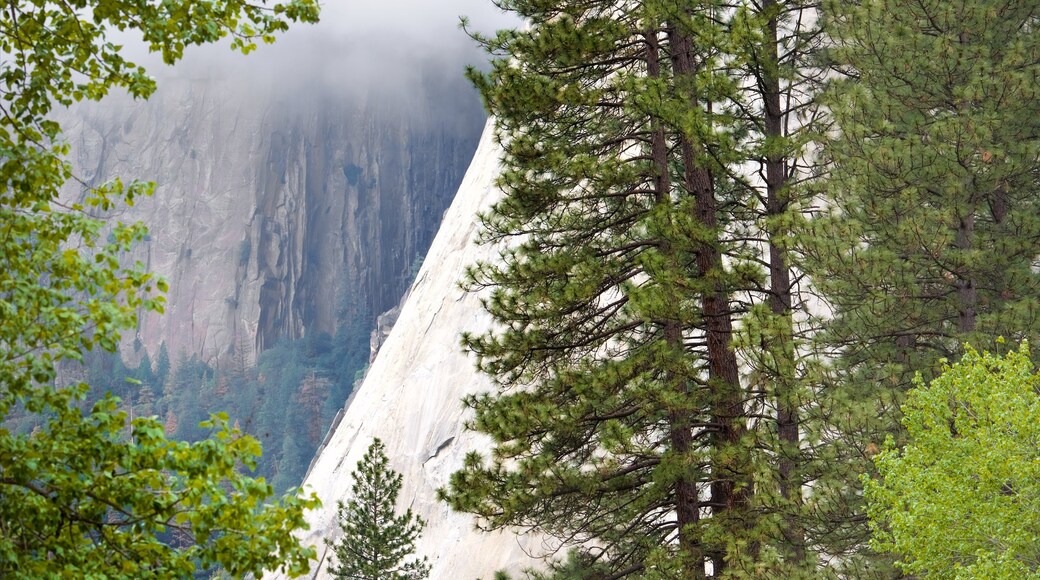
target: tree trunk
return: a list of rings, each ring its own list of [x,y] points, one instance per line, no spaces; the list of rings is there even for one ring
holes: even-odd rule
[[[784,536],[790,548],[788,555],[801,562],[806,556],[805,535],[797,513],[802,505],[801,484],[797,469],[800,446],[799,421],[793,337],[792,300],[792,286],[786,251],[777,244],[782,233],[770,227],[769,240],[770,309],[780,320],[782,334],[773,347],[777,373],[774,377],[774,395],[777,412],[777,425],[780,444],[778,467],[781,494],[786,502]],[[764,52],[764,66],[760,67],[759,79],[764,102],[764,115],[765,137],[769,140],[783,138],[784,112],[781,105],[781,91],[779,75],[778,34],[778,22],[774,10],[777,0],[763,0],[762,13],[773,13],[767,24]],[[785,188],[787,184],[787,159],[781,154],[771,150],[765,161],[766,179],[766,213],[767,221],[786,212],[791,201]]]
[[[739,448],[746,426],[736,353],[732,348],[733,325],[730,316],[729,293],[722,274],[723,266],[719,242],[717,210],[713,176],[710,170],[697,161],[697,153],[704,145],[694,142],[692,135],[680,134],[679,139],[683,166],[684,188],[694,199],[694,211],[698,221],[708,233],[695,251],[698,275],[707,285],[702,294],[702,311],[709,369],[709,386],[712,391],[712,422],[716,425],[713,440],[720,455],[729,459],[712,464],[711,498],[713,517],[733,516],[732,511],[745,511],[753,492],[742,459],[743,453],[729,450]],[[696,73],[691,53],[692,43],[683,32],[673,27],[669,29],[675,75],[677,80],[692,77]],[[722,550],[714,550],[711,555],[715,577],[724,575],[726,564]],[[701,106],[695,94],[689,94],[688,99],[690,107]]]
[[[699,502],[697,482],[692,474],[683,474],[675,484],[676,519],[679,532],[679,545],[683,566],[684,578],[695,579],[704,578],[704,557],[700,543],[696,538],[696,526],[699,520]],[[657,205],[671,204],[669,169],[669,155],[665,132],[659,120],[652,120],[651,153],[656,172],[654,183]],[[690,455],[694,443],[692,423],[693,418],[689,413],[672,411],[669,415],[669,439],[673,452],[684,460]],[[658,31],[651,31],[646,34],[647,44],[647,70],[649,78],[659,78],[661,73]],[[681,322],[673,318],[663,321],[663,337],[670,348],[680,351],[684,348]],[[669,370],[665,378],[668,388],[679,392],[686,401],[692,395],[688,379]],[[660,251],[666,255],[673,255],[674,251],[670,242],[666,239],[660,241]]]
[[[958,303],[958,330],[962,333],[969,333],[974,331],[976,327],[977,290],[974,278],[969,272],[962,272],[957,274],[955,285],[957,289]],[[974,238],[974,216],[970,212],[965,216],[958,218],[956,229],[956,246],[962,253],[966,253],[972,249]]]

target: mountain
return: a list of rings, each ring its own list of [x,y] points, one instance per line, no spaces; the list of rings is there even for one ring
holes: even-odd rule
[[[487,330],[492,320],[480,305],[481,294],[464,291],[459,285],[467,266],[479,260],[494,259],[500,247],[477,244],[480,229],[476,215],[490,206],[499,194],[494,184],[498,168],[499,151],[489,122],[471,164],[403,306],[398,319],[360,387],[353,394],[337,427],[328,439],[305,480],[304,487],[317,493],[324,507],[308,515],[311,528],[303,538],[318,548],[320,563],[315,578],[328,578],[329,551],[323,544],[324,538],[339,539],[335,502],[350,499],[351,473],[375,436],[384,441],[392,468],[404,475],[398,507],[409,507],[428,522],[417,547],[417,554],[429,556],[432,565],[431,578],[456,579],[491,578],[496,570],[505,569],[515,572],[538,563],[527,554],[545,553],[546,547],[538,537],[475,531],[472,515],[455,513],[436,499],[436,488],[447,485],[450,474],[461,466],[466,452],[489,444],[476,433],[464,430],[466,415],[460,401],[464,395],[492,388],[488,378],[476,372],[473,361],[459,346],[459,333]]]
[[[464,452],[487,444],[464,430],[463,394],[491,387],[458,345],[460,331],[485,329],[490,322],[476,296],[458,288],[466,265],[494,254],[494,247],[477,245],[477,212],[493,201],[498,154],[474,89],[462,78],[460,58],[420,57],[413,50],[399,66],[354,66],[326,56],[348,51],[312,45],[298,66],[249,58],[244,73],[222,61],[161,72],[158,92],[145,103],[119,95],[73,107],[61,119],[79,181],[66,192],[70,198],[114,176],[155,180],[156,194],[105,217],[112,220],[144,221],[151,233],[126,259],[136,260],[170,281],[165,315],[143,317],[134,336],[124,337],[123,362],[102,359],[85,371],[92,384],[117,391],[131,412],[159,415],[171,436],[195,438],[194,426],[209,411],[226,410],[265,445],[259,473],[284,488],[298,483],[353,378],[353,372],[328,375],[326,358],[336,358],[343,327],[362,319],[370,330],[380,314],[401,305],[398,316],[369,372],[312,465],[306,485],[318,492],[326,507],[311,515],[308,539],[324,554],[324,538],[336,539],[335,507],[350,491],[349,475],[374,436],[384,439],[394,467],[405,476],[401,498],[430,523],[417,548],[433,560],[433,578],[490,578],[497,569],[517,570],[536,563],[524,553],[545,551],[538,539],[475,532],[471,516],[453,513],[434,496],[462,461]],[[129,373],[138,378],[148,394],[122,380]],[[327,573],[328,559],[323,557],[318,575]],[[358,49],[353,62],[372,52]]]
[[[73,164],[84,188],[115,176],[153,180],[158,184],[155,195],[108,218],[144,221],[151,235],[128,259],[138,260],[170,281],[166,314],[142,318],[136,336],[128,338],[124,356],[133,359],[142,346],[153,358],[164,341],[173,357],[182,353],[219,366],[237,357],[251,360],[278,341],[322,333],[333,335],[346,318],[366,318],[371,326],[376,316],[398,304],[458,185],[478,139],[484,116],[475,94],[462,77],[460,61],[414,62],[417,73],[405,81],[350,85],[351,68],[330,77],[330,68],[289,78],[256,73],[236,74],[225,64],[174,69],[160,76],[158,93],[146,103],[115,95],[100,103],[78,104],[62,121],[73,152]]]
[[[91,352],[83,366],[63,365],[62,381],[86,380],[93,388],[91,400],[108,391],[120,397],[127,413],[156,415],[164,422],[169,436],[192,441],[206,435],[197,425],[215,411],[226,411],[236,425],[259,439],[265,449],[256,474],[267,478],[279,493],[299,484],[322,438],[370,357],[368,338],[381,319],[383,332],[392,317],[379,315],[397,306],[412,280],[473,155],[485,117],[476,93],[461,74],[468,52],[448,49],[429,56],[381,54],[378,61],[367,61],[371,48],[357,39],[323,45],[321,35],[264,59],[237,59],[221,54],[172,69],[159,68],[158,93],[143,103],[121,94],[70,108],[60,119],[70,146],[76,176],[64,195],[72,199],[110,178],[154,180],[155,195],[103,216],[110,221],[142,221],[151,234],[126,256],[169,280],[165,314],[141,316],[136,332],[125,333],[119,358]]]

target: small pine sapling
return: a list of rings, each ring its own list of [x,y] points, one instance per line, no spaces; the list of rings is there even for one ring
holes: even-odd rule
[[[421,534],[426,522],[408,509],[401,516],[395,513],[396,501],[402,485],[402,475],[389,468],[384,443],[376,438],[352,474],[352,497],[347,504],[338,503],[338,518],[343,537],[336,543],[326,539],[326,544],[334,550],[336,563],[329,568],[334,577],[361,580],[417,580],[427,578],[431,569],[427,558],[414,558],[415,542]]]

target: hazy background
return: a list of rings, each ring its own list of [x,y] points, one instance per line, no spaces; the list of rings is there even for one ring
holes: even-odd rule
[[[211,410],[225,410],[265,444],[260,472],[280,490],[299,484],[324,434],[368,361],[378,316],[395,308],[411,283],[472,158],[486,121],[476,91],[463,76],[465,67],[487,62],[486,54],[458,27],[459,15],[468,15],[473,29],[487,32],[511,24],[489,0],[337,0],[326,3],[319,25],[299,25],[247,56],[230,52],[227,44],[189,48],[182,61],[169,68],[137,38],[109,36],[158,79],[158,91],[147,102],[117,92],[100,102],[81,102],[57,114],[71,149],[69,159],[80,182],[92,187],[115,177],[154,181],[155,195],[105,214],[105,219],[143,222],[150,235],[125,256],[169,280],[165,315],[144,315],[133,333],[125,333],[120,357],[97,357],[88,364],[89,381],[99,393],[109,389],[142,412],[163,418],[172,437],[193,440],[203,435],[195,428]],[[131,389],[124,380],[130,370],[152,393]],[[79,200],[87,188],[70,181],[65,195]],[[167,351],[166,373],[151,364]],[[376,344],[389,331],[389,321],[374,335]]]
[[[133,56],[161,81],[171,77],[204,80],[215,78],[242,82],[246,99],[254,91],[273,91],[281,95],[290,95],[298,91],[330,93],[344,92],[370,94],[377,93],[383,98],[408,89],[415,82],[437,76],[446,81],[461,78],[466,65],[482,66],[488,57],[459,27],[460,16],[467,16],[471,30],[486,32],[517,24],[515,18],[503,13],[489,0],[386,0],[377,2],[356,0],[333,0],[323,3],[320,23],[313,25],[296,23],[272,45],[261,45],[250,55],[231,53],[227,40],[218,45],[188,48],[183,60],[173,67],[166,67],[157,56],[148,54],[141,43],[121,37]]]

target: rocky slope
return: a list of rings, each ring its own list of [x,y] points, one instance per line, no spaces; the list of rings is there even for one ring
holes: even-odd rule
[[[472,359],[458,347],[460,332],[486,330],[492,321],[480,304],[480,295],[462,290],[458,284],[469,264],[496,256],[497,247],[476,244],[479,229],[474,217],[498,196],[493,183],[498,167],[498,151],[488,127],[470,167],[395,324],[360,388],[354,393],[339,424],[314,463],[304,485],[317,493],[325,506],[308,517],[311,528],[304,539],[318,547],[320,564],[314,578],[328,578],[329,552],[322,540],[340,538],[335,516],[337,500],[348,500],[352,482],[349,476],[375,436],[385,441],[392,468],[404,475],[399,507],[408,506],[428,522],[416,551],[431,558],[431,579],[490,579],[498,569],[517,571],[537,563],[526,554],[546,552],[539,539],[508,534],[476,532],[472,516],[455,513],[436,499],[436,489],[447,484],[450,474],[461,466],[466,452],[489,443],[463,428],[465,413],[459,400],[466,394],[490,388],[489,379],[475,372]]]
[[[170,280],[166,315],[142,318],[136,340],[127,340],[127,349],[143,346],[153,355],[164,340],[172,355],[197,353],[209,362],[245,357],[249,359],[281,338],[294,339],[311,332],[332,332],[343,315],[374,317],[395,305],[412,278],[414,263],[430,242],[469,161],[483,122],[483,112],[456,65],[449,75],[442,65],[418,65],[407,85],[350,88],[346,79],[301,73],[298,77],[256,74],[234,75],[224,66],[181,68],[160,78],[158,94],[144,103],[113,95],[101,103],[78,106],[63,121],[78,175],[89,185],[114,176],[155,180],[157,194],[109,218],[145,221],[152,233],[132,257]]]

